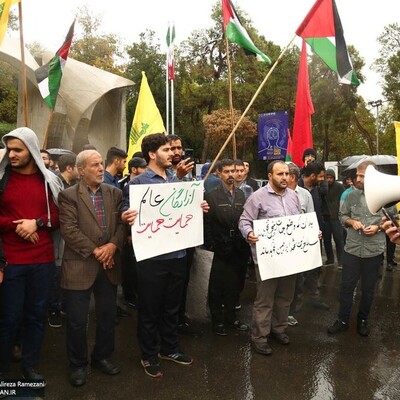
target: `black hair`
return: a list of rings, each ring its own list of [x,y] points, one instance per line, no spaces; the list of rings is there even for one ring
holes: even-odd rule
[[[304,167],[302,171],[304,176],[307,177],[308,177],[313,174],[318,175],[321,171],[325,171],[325,167],[324,166],[321,162],[317,161],[312,161]]]
[[[119,148],[115,147],[111,147],[107,152],[106,159],[106,166],[110,166],[114,161],[116,159],[126,159],[128,155],[127,154],[125,151]]]
[[[226,166],[234,165],[234,160],[230,159],[223,159],[219,161],[218,162],[217,170],[220,172],[224,169],[222,168]]]
[[[76,166],[76,158],[77,158],[76,154],[63,154],[65,155],[61,155],[58,161],[58,166],[61,173],[65,171],[66,170],[68,166]]]
[[[268,164],[267,169],[267,174],[272,173],[273,171],[274,164],[275,165],[279,163],[286,165],[286,163],[282,160],[274,160]]]
[[[163,133],[155,133],[144,137],[142,143],[141,147],[143,155],[143,157],[149,165],[150,159],[149,152],[155,152],[162,146],[169,143],[170,141],[168,136],[167,136]]]

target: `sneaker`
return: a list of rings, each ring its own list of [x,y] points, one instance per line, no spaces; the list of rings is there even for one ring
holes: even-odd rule
[[[198,329],[194,328],[191,324],[187,322],[183,322],[178,325],[178,333],[182,335],[193,337],[197,337],[202,335],[202,332]]]
[[[136,300],[132,300],[134,299],[130,300],[125,300],[124,305],[125,305],[130,308],[135,309],[137,309],[137,304]]]
[[[57,328],[63,327],[62,326],[62,320],[59,312],[52,311],[54,312],[50,312],[48,319],[48,323],[50,327]]]
[[[158,360],[154,359],[155,360],[141,360],[141,364],[144,368],[146,374],[151,377],[154,378],[161,378],[163,375],[162,370],[161,372],[160,364]]]
[[[288,318],[288,325],[290,326],[294,326],[298,324],[298,323],[297,319],[293,316],[289,315]]]
[[[257,342],[251,342],[251,345],[254,350],[258,353],[264,355],[272,355],[272,350],[268,343],[266,342],[259,343]]]
[[[119,318],[123,318],[132,316],[132,314],[128,311],[121,307],[122,306],[117,305],[117,317]]]
[[[330,309],[329,305],[324,302],[320,299],[315,299],[311,301],[310,300],[310,305],[315,308],[318,309],[324,310],[328,310]]]
[[[242,307],[240,303],[239,302],[235,304],[235,310],[240,310]]]
[[[370,332],[370,328],[369,328],[367,320],[358,320],[357,325],[357,332],[362,336],[368,336]]]
[[[240,320],[236,320],[232,325],[236,330],[241,331],[247,331],[249,330],[249,326],[241,321]]]
[[[213,332],[217,335],[222,336],[227,336],[227,333],[225,325],[222,323],[217,323],[219,324],[215,324],[213,328]]]
[[[349,327],[348,323],[345,323],[339,319],[337,320],[336,320],[332,326],[328,327],[327,331],[328,331],[329,334],[334,334],[346,331]]]
[[[41,389],[45,387],[47,383],[46,382],[43,375],[37,372],[33,367],[28,367],[30,368],[23,368],[22,371],[22,378],[31,381],[41,381],[39,382],[38,382],[38,386],[34,387],[34,389]]]
[[[343,268],[342,264],[339,264],[338,267],[338,269],[340,272]]]
[[[190,356],[186,354],[180,353],[174,353],[166,355],[159,353],[158,356],[159,358],[175,362],[182,365],[189,365],[193,363],[194,359]]]

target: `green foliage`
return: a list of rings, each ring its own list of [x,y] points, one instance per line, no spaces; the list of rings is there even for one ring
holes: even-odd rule
[[[6,134],[13,130],[17,127],[16,123],[14,123],[0,122],[0,139]]]
[[[213,132],[222,132],[216,128],[207,131],[203,121],[213,121],[222,125],[225,133],[230,130],[226,119],[219,121],[218,116],[229,115],[228,55],[230,62],[233,108],[242,114],[272,67],[246,55],[240,47],[229,42],[228,47],[224,38],[220,0],[214,3],[211,13],[210,26],[202,30],[194,30],[188,38],[175,47],[175,79],[174,83],[175,133],[183,138],[185,147],[194,148],[196,158],[206,159],[215,156],[217,148],[222,139],[221,135],[213,143]],[[314,145],[323,155],[323,160],[338,160],[352,154],[373,154],[376,150],[376,119],[354,87],[339,84],[337,77],[318,57],[312,56],[309,61],[311,92],[315,113],[312,117]],[[71,49],[70,56],[78,60],[116,74],[123,75],[134,82],[134,86],[129,88],[127,102],[127,136],[130,130],[136,106],[143,71],[145,71],[153,96],[166,123],[166,55],[161,50],[160,40],[153,31],[147,30],[140,35],[139,40],[122,49],[119,38],[112,34],[100,34],[101,18],[84,6],[77,10],[77,21],[83,32],[80,36],[76,34]],[[253,103],[247,114],[246,124],[254,128],[247,129],[245,137],[239,137],[240,149],[237,156],[254,160],[253,167],[256,176],[265,176],[265,162],[257,160],[257,136],[254,129],[260,113],[284,110],[289,112],[289,127],[293,126],[299,57],[299,49],[294,45],[284,55]],[[394,154],[394,140],[393,117],[400,119],[400,24],[390,24],[379,38],[381,49],[376,65],[384,80],[384,93],[389,102],[380,112],[379,125],[380,153]],[[17,72],[7,65],[0,64],[0,120],[15,123],[17,107]],[[259,34],[246,14],[237,9],[241,21],[257,47],[275,62],[283,51],[280,47]],[[362,73],[364,61],[354,47],[348,46],[353,65],[362,83],[365,79]],[[33,55],[44,51],[39,43],[32,43],[29,47]]]
[[[119,75],[123,75],[123,66],[117,64],[122,55],[120,39],[115,34],[99,34],[98,31],[101,24],[101,20],[99,16],[92,13],[86,5],[78,8],[76,15],[77,22],[83,29],[83,36],[74,35],[74,39],[70,51],[70,56],[77,60],[115,74]]]
[[[18,74],[16,70],[12,68],[9,64],[0,61],[0,75],[3,79],[0,79],[0,121],[7,123],[14,123],[17,119],[18,93]]]

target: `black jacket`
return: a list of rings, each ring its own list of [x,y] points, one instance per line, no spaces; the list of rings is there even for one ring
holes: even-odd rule
[[[213,251],[221,257],[226,258],[230,256],[234,250],[238,251],[249,252],[249,246],[241,234],[238,228],[238,222],[243,210],[243,206],[245,202],[245,196],[242,190],[234,187],[234,199],[232,204],[224,190],[222,182],[218,187],[205,194],[205,200],[209,203],[210,209],[208,213],[204,214],[204,232],[205,238],[204,242],[206,247]]]

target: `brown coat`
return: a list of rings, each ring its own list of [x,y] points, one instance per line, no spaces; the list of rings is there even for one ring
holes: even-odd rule
[[[62,269],[61,286],[66,289],[75,290],[85,290],[92,286],[102,265],[98,262],[92,253],[95,248],[110,242],[116,245],[118,249],[114,257],[115,266],[106,272],[111,282],[116,285],[120,283],[120,255],[126,235],[126,230],[120,218],[120,209],[122,201],[122,191],[108,184],[101,184],[107,227],[107,239],[103,241],[101,228],[96,216],[95,210],[86,185],[81,181],[80,183],[61,192],[59,196],[60,226],[61,235],[65,241],[65,248],[62,263]]]

